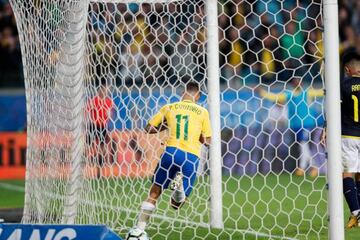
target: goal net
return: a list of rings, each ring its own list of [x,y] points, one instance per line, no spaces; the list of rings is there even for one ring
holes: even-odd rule
[[[165,104],[180,100],[185,83],[191,80],[199,82],[203,88],[199,104],[208,108],[208,86],[215,83],[208,79],[209,59],[219,57],[220,65],[220,97],[222,184],[222,220],[224,227],[219,229],[211,227],[211,201],[219,201],[211,197],[210,178],[212,171],[209,162],[213,160],[204,146],[202,150],[196,185],[185,206],[178,212],[169,207],[170,190],[164,191],[147,230],[152,239],[318,239],[327,233],[327,217],[325,163],[324,147],[319,143],[323,123],[322,36],[321,0],[306,1],[224,0],[218,1],[219,54],[207,57],[208,48],[206,0],[163,1],[159,0],[136,1],[84,0],[11,0],[19,29],[26,86],[28,139],[25,205],[23,223],[57,223],[106,224],[122,236],[134,225],[141,204],[147,196],[151,183],[151,177],[166,144],[167,132],[151,135],[145,134],[143,130],[148,120]]]

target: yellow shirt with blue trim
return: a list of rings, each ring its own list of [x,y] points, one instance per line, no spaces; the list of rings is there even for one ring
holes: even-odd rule
[[[181,150],[200,156],[201,148],[200,136],[207,137],[211,137],[212,133],[208,111],[203,107],[189,100],[184,100],[176,103],[168,104],[162,107],[157,114],[156,114],[150,119],[149,124],[157,128],[161,123],[166,122],[169,130],[169,137],[166,146],[175,147]]]

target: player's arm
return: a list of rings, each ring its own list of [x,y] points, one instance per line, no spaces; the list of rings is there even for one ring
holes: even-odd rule
[[[261,96],[266,99],[277,103],[284,104],[286,101],[286,94],[282,93],[275,94],[275,93],[268,92],[263,89],[262,88],[259,92],[260,96]]]
[[[199,141],[206,146],[209,146],[211,143],[211,137],[204,137],[203,133],[202,135],[201,133]]]
[[[208,112],[206,111],[204,114],[204,118],[202,126],[202,130],[199,141],[203,144],[207,146],[209,146],[211,143],[211,136],[212,134],[210,121]]]
[[[159,112],[154,115],[149,121],[146,127],[145,128],[145,132],[149,133],[150,134],[154,134],[162,131],[167,129],[167,126],[165,116],[167,111],[167,107],[165,104],[165,106],[161,108]]]
[[[165,130],[168,129],[166,122],[165,120],[164,122],[163,122],[157,127],[154,126],[149,123],[147,125],[145,128],[145,132],[149,133],[150,134],[154,134]]]
[[[327,123],[328,122],[324,121],[324,124],[321,137],[320,142],[321,144],[326,145],[327,128]]]
[[[145,128],[145,132],[151,134],[157,133],[158,131],[159,130],[155,127],[148,123],[146,127]]]
[[[324,96],[324,90],[322,89],[310,89],[309,92],[309,97],[319,97]]]

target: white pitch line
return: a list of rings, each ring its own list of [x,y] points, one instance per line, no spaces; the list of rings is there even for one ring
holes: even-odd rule
[[[254,231],[252,230],[241,229],[237,229],[225,227],[224,229],[230,231],[253,235],[257,237],[267,237],[271,239],[298,240],[295,238],[291,238],[283,236],[263,233]],[[152,217],[157,218],[162,220],[166,220],[176,222],[207,228],[208,228],[212,227],[207,223],[195,222],[183,219],[176,219],[169,217],[161,215],[156,214],[152,214]],[[118,210],[136,214],[139,212],[138,211],[130,209],[115,206],[102,204],[96,204],[95,202],[83,200],[80,200],[81,203],[98,207],[102,207],[110,209]],[[25,188],[24,187],[13,184],[5,183],[0,183],[0,188],[17,191],[20,192],[25,192]],[[63,196],[57,195],[54,196],[57,198],[63,198]]]
[[[19,192],[25,192],[25,188],[21,186],[13,184],[5,183],[1,183],[0,181],[0,188],[7,189],[7,190],[11,190]]]

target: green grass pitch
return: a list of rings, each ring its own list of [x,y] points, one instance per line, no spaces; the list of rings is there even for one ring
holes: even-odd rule
[[[319,177],[314,180],[309,178],[297,177],[291,175],[284,174],[280,175],[270,175],[265,177],[261,175],[249,177],[232,178],[224,177],[223,188],[225,193],[223,196],[224,216],[227,216],[224,222],[227,231],[211,230],[201,227],[192,228],[181,222],[176,222],[170,231],[166,226],[166,222],[155,218],[147,233],[151,236],[157,233],[151,240],[165,239],[197,239],[193,237],[198,235],[200,239],[244,239],[248,240],[257,239],[274,239],[269,237],[259,235],[256,239],[255,232],[288,237],[294,239],[328,239],[327,232],[327,211],[326,196],[327,192],[325,186],[326,181],[325,177]],[[1,180],[0,185],[0,208],[22,207],[24,200],[24,181],[12,180]],[[171,218],[176,219],[176,214],[181,218],[181,214],[194,211],[190,209],[196,207],[200,213],[205,206],[195,200],[195,194],[189,199],[193,204],[184,207],[179,214],[170,209],[166,214]],[[360,238],[360,229],[346,230],[346,240]],[[207,195],[206,185],[199,180],[196,191],[203,197]],[[124,192],[136,192],[134,187],[139,186],[138,180],[134,179],[126,188]],[[167,211],[168,206],[166,206],[168,195],[164,195],[164,200],[158,205],[159,211]],[[348,211],[344,202],[345,222],[347,219]],[[195,215],[191,217],[195,223],[200,216]],[[296,236],[297,229],[304,235]],[[116,179],[113,183],[107,180],[107,184],[116,184]],[[207,222],[208,216],[201,220]],[[309,228],[313,228],[313,232],[309,232]],[[124,236],[124,230],[119,235]],[[247,232],[250,228],[255,231]],[[131,214],[135,218],[135,213]],[[154,226],[159,227],[154,230]]]

